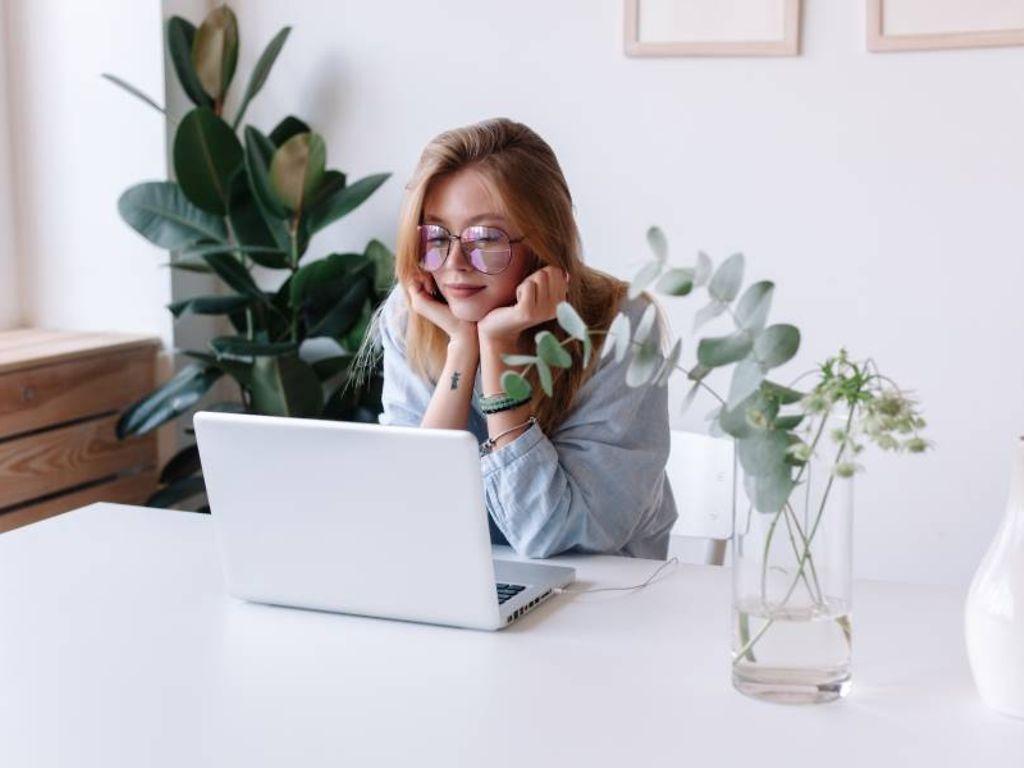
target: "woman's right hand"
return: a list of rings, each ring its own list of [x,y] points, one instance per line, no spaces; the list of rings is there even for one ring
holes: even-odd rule
[[[435,296],[436,286],[432,275],[419,273],[415,275],[409,287],[410,300],[413,310],[439,327],[449,336],[449,340],[477,344],[477,322],[461,320],[454,315],[448,304]]]

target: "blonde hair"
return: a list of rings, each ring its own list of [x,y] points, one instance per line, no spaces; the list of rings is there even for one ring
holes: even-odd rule
[[[628,291],[628,283],[582,263],[580,239],[569,189],[552,148],[526,125],[504,118],[495,118],[440,133],[426,145],[406,190],[400,216],[395,254],[395,275],[410,308],[405,340],[408,361],[414,371],[435,386],[446,361],[448,334],[412,309],[407,285],[421,269],[417,228],[421,221],[427,188],[435,178],[471,167],[478,172],[514,226],[523,233],[533,261],[529,273],[551,264],[569,273],[567,300],[591,330],[607,330]],[[544,395],[534,366],[526,376],[533,389],[532,408],[542,429],[549,435],[569,412],[584,381],[598,365],[605,334],[595,337],[589,368],[582,368],[582,343],[574,341],[564,346],[574,360],[571,368],[552,368],[553,397]],[[375,312],[352,369],[359,373],[366,371],[366,348],[376,342],[384,302]],[[529,329],[532,335],[548,329],[562,342],[568,335],[553,319]],[[666,324],[660,305],[645,291],[643,295],[658,307],[658,319],[664,329]],[[662,335],[663,348],[668,334]]]

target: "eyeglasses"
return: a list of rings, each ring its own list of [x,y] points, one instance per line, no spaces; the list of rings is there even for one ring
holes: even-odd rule
[[[525,240],[525,235],[511,240],[502,229],[485,226],[469,226],[458,236],[450,234],[446,228],[437,224],[418,225],[420,244],[420,266],[427,271],[433,272],[441,268],[450,252],[452,240],[461,240],[463,254],[467,255],[474,269],[485,274],[493,275],[502,272],[511,263],[512,245]]]

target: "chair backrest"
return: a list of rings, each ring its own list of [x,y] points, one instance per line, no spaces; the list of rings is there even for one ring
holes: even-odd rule
[[[671,447],[666,470],[679,514],[678,519],[672,531],[672,553],[684,561],[723,564],[725,547],[732,534],[736,471],[734,442],[730,439],[717,438],[697,433],[671,429]]]

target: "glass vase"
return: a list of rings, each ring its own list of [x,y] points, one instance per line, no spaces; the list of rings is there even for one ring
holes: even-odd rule
[[[748,696],[783,703],[814,703],[831,701],[845,696],[850,689],[852,636],[851,614],[853,478],[840,475],[825,457],[815,456],[792,470],[793,488],[779,511],[759,511],[751,502],[754,479],[738,468],[741,484],[737,494],[733,544],[732,669],[734,687]]]

